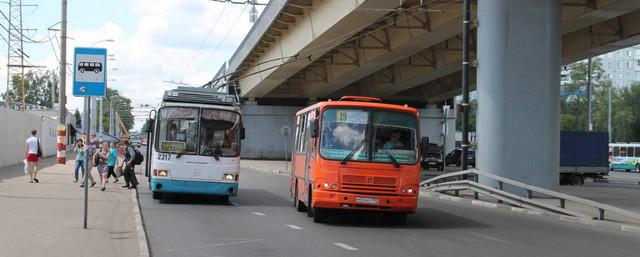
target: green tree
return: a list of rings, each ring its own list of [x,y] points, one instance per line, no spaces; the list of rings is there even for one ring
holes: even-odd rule
[[[584,131],[588,130],[588,97],[586,93],[587,85],[588,64],[585,62],[578,62],[570,65],[570,77],[572,82],[561,85],[561,111],[560,118],[561,130],[566,131]],[[593,131],[607,131],[607,95],[608,89],[611,85],[610,81],[605,78],[604,71],[600,59],[592,59],[591,76],[592,114]]]
[[[612,120],[613,132],[613,142],[640,142],[640,82],[635,82],[627,88],[623,88],[615,90],[616,93],[613,96]]]
[[[118,90],[107,88],[107,97],[103,98],[103,127],[106,132],[110,131],[111,124],[109,119],[110,109],[109,111],[111,101],[113,101],[113,108],[118,114],[122,120],[126,129],[130,130],[133,126],[134,121],[132,111],[131,100],[128,98],[121,95]]]
[[[81,127],[82,122],[81,115],[78,109],[76,109],[74,113],[74,115],[76,122],[76,127]]]
[[[24,78],[21,76],[14,76],[12,82],[11,87],[8,92],[4,93],[2,97],[10,102],[19,103],[23,103],[23,95],[25,104],[30,104],[48,107],[51,107],[53,98],[51,89],[54,88],[54,94],[58,96],[58,88],[59,78],[57,74],[54,70],[48,70],[44,72],[36,71],[30,71],[25,74]],[[23,93],[23,85],[24,87],[24,96]]]

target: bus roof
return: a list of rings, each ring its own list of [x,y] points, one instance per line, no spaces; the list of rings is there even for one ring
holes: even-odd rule
[[[317,109],[323,109],[329,107],[351,107],[366,108],[379,109],[399,111],[413,113],[417,113],[417,109],[411,107],[394,104],[377,102],[340,100],[341,101],[324,101],[316,103],[301,110],[295,114],[298,115]]]

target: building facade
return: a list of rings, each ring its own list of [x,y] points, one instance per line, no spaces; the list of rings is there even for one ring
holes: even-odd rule
[[[626,87],[637,81],[640,81],[640,45],[634,46],[622,49],[599,56],[602,62],[602,65],[606,75],[612,82],[613,86],[618,88],[622,87]]]

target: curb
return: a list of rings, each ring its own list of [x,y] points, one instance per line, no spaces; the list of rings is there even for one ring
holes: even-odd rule
[[[483,208],[498,209],[519,214],[526,215],[544,216],[557,218],[562,221],[578,224],[590,227],[597,227],[609,230],[613,230],[619,232],[633,233],[640,236],[640,227],[636,226],[617,223],[609,221],[604,221],[589,219],[567,216],[557,214],[535,211],[524,208],[509,206],[509,205],[493,203],[480,200],[470,199],[422,190],[420,192],[420,197],[431,198],[436,198],[453,202],[459,202],[467,204],[471,206]]]
[[[137,234],[138,246],[138,256],[142,257],[146,257],[150,256],[150,252],[147,235],[146,234],[146,230],[144,229],[144,225],[141,213],[141,208],[140,203],[138,200],[138,189],[134,189],[131,194],[134,202],[133,206],[133,210]]]

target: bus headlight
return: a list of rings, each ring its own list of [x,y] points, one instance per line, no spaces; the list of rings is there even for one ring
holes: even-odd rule
[[[401,189],[401,193],[408,194],[417,194],[417,190],[416,187],[412,186],[406,186],[408,187],[404,187]]]
[[[323,188],[325,189],[336,190],[337,188],[337,184],[335,183],[324,182],[322,185]]]
[[[229,174],[225,173],[224,176],[224,180],[230,181],[234,181],[235,180],[235,176],[233,174]]]
[[[166,170],[158,170],[157,175],[157,176],[161,177],[165,177],[168,176],[168,171]]]

